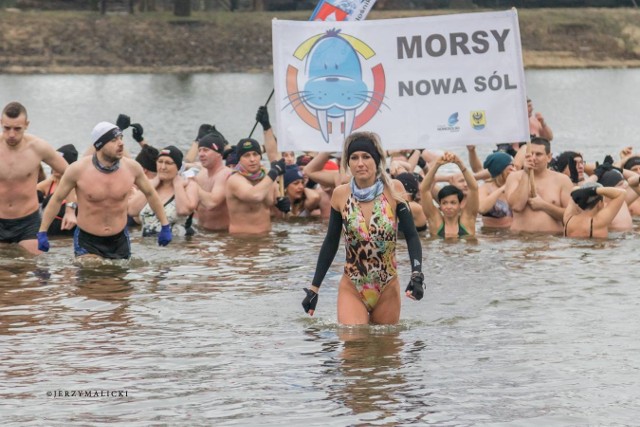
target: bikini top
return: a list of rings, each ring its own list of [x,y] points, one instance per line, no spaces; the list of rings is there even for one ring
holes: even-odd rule
[[[460,222],[460,218],[458,221],[458,237],[462,237],[464,236],[471,235],[470,234],[466,228]],[[445,238],[445,225],[444,220],[437,232],[437,236],[441,238]]]

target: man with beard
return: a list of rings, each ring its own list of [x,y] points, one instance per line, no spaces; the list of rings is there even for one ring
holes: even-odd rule
[[[156,192],[146,177],[140,164],[129,158],[123,157],[124,151],[122,132],[116,125],[106,122],[99,122],[90,133],[95,152],[92,156],[86,156],[67,169],[44,212],[38,235],[38,248],[45,252],[50,249],[46,231],[57,213],[56,208],[72,189],[76,190],[78,205],[77,227],[74,236],[74,252],[76,256],[93,255],[103,258],[114,259],[129,259],[131,254],[129,236],[127,228],[127,211],[129,194],[134,184],[144,193],[150,206],[162,225],[157,242],[164,247],[172,240],[171,228],[164,211],[163,205]]]

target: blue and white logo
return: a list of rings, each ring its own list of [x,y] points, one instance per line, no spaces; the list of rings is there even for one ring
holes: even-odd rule
[[[446,125],[438,125],[436,129],[440,132],[444,132],[455,133],[460,131],[460,127],[458,126],[457,125],[459,121],[458,116],[458,112],[454,112],[448,117]]]

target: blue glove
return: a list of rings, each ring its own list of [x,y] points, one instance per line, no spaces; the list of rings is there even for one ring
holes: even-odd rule
[[[45,252],[49,252],[50,246],[48,239],[47,231],[37,232],[38,250]]]
[[[318,300],[318,294],[312,290],[306,288],[302,288],[306,294],[306,296],[302,302],[302,306],[305,312],[310,314],[312,316],[314,314]]]
[[[165,225],[163,225],[160,232],[158,236],[158,244],[161,246],[166,246],[170,243],[172,239],[172,236],[171,225],[169,224]]]

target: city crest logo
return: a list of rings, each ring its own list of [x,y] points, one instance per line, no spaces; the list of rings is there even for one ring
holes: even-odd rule
[[[486,115],[484,110],[479,110],[475,111],[471,111],[470,115],[470,119],[472,127],[476,130],[483,130],[486,125]]]
[[[341,30],[332,29],[325,33],[316,35],[304,41],[297,47],[287,68],[286,78],[287,104],[283,109],[291,108],[306,125],[318,131],[325,142],[329,143],[331,135],[339,133],[342,139],[370,121],[384,104],[386,81],[383,65],[375,60],[376,53],[364,42],[356,37],[341,33]]]

